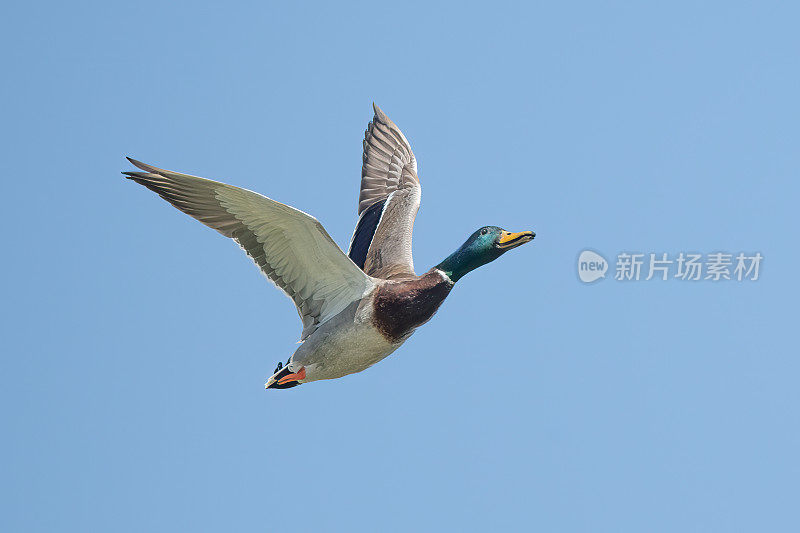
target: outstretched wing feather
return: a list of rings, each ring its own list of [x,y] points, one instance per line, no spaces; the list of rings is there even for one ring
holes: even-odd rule
[[[420,204],[421,188],[417,173],[416,159],[404,134],[374,103],[375,114],[365,133],[361,185],[358,209],[359,219],[351,241],[349,256],[370,276],[388,279],[398,279],[414,275],[411,247],[413,224]],[[380,218],[375,217],[378,210]]]
[[[131,159],[132,163],[144,171],[123,173],[131,179],[153,191],[177,208],[224,235],[235,240],[254,261],[268,278],[294,301],[303,324],[301,339],[307,338],[317,327],[371,290],[373,283],[338,247],[318,221],[306,213],[253,192],[219,182],[157,168]]]

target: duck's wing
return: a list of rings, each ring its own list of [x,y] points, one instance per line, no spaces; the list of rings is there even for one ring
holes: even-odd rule
[[[407,140],[401,131],[381,110],[377,105],[373,104],[375,114],[366,131],[363,146],[363,160],[361,186],[358,208],[359,219],[350,244],[349,257],[370,276],[386,279],[399,279],[414,275],[412,252],[412,232],[421,197],[421,187],[417,172],[416,160]]]
[[[301,211],[248,190],[201,178],[160,169],[128,158],[132,163],[145,172],[124,172],[126,176],[156,193],[180,210],[237,242],[268,277],[294,301],[303,324],[302,340],[308,337],[317,327],[369,292],[375,283],[346,256],[316,219]]]

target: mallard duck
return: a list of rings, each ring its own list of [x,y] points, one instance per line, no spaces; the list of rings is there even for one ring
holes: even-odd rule
[[[266,389],[283,389],[318,380],[338,378],[362,371],[388,356],[434,315],[457,281],[469,272],[534,239],[533,231],[511,232],[495,226],[484,226],[473,233],[460,248],[422,275],[415,275],[412,258],[412,229],[422,196],[415,156],[402,132],[374,103],[374,116],[365,133],[361,185],[358,206],[358,221],[346,256],[315,217],[254,192],[215,181],[165,170],[128,158],[142,172],[123,172],[125,176],[153,191],[180,210],[235,241],[242,247],[267,277],[293,300],[302,321],[301,343],[284,367],[281,363],[265,384]]]

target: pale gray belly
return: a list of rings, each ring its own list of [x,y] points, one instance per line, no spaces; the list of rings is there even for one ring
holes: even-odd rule
[[[306,377],[302,382],[337,378],[364,370],[386,357],[399,347],[408,337],[394,343],[385,338],[369,321],[369,316],[356,317],[356,311],[353,307],[345,310],[339,315],[319,327],[297,350],[291,359],[292,363],[304,365],[306,372]]]

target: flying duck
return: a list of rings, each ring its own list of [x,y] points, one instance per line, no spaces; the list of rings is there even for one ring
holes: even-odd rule
[[[422,275],[415,275],[412,258],[412,229],[422,196],[416,160],[405,135],[374,103],[374,116],[365,133],[357,224],[346,256],[315,217],[254,192],[215,181],[165,170],[128,158],[142,172],[123,172],[130,179],[153,191],[180,210],[235,241],[242,247],[267,277],[293,300],[302,322],[301,344],[284,366],[281,362],[264,386],[268,389],[283,389],[318,380],[338,378],[362,371],[388,356],[434,315],[457,281],[472,270],[535,238],[532,231],[513,233],[496,226],[484,226],[473,233],[460,248]]]

